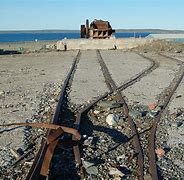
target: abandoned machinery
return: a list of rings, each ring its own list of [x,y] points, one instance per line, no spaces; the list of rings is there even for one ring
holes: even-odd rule
[[[92,22],[91,23],[89,27],[89,20],[86,20],[86,27],[85,25],[81,25],[81,38],[85,38],[98,39],[106,39],[110,38],[115,31],[116,30],[113,30],[109,22],[107,21],[99,20],[95,20]]]

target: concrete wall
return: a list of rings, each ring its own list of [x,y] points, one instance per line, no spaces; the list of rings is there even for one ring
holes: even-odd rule
[[[64,50],[64,46],[66,43],[67,49],[68,50],[72,50],[79,49],[83,50],[92,49],[114,49],[116,45],[117,50],[118,49],[128,49],[133,48],[139,45],[144,44],[147,42],[149,42],[153,40],[142,38],[121,38],[119,39],[66,39],[57,42],[57,49],[60,50]]]

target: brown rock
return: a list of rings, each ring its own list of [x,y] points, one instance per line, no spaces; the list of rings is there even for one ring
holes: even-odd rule
[[[156,104],[154,103],[152,103],[148,105],[149,110],[154,110],[156,108]]]
[[[161,157],[165,155],[165,151],[163,149],[159,148],[160,149],[156,149],[155,151],[157,155],[157,156]]]

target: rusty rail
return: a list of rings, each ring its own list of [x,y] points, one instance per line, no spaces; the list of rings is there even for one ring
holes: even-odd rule
[[[134,122],[129,114],[129,111],[128,106],[125,101],[120,91],[118,90],[117,92],[117,96],[118,98],[123,104],[124,111],[126,116],[127,116],[130,127],[132,132],[134,145],[135,151],[137,155],[138,153],[138,171],[139,179],[142,180],[144,179],[144,175],[143,158],[143,154],[140,142],[138,133]],[[96,50],[98,59],[100,65],[106,82],[108,87],[111,91],[116,91],[118,89],[116,85],[110,74],[108,69],[101,55],[99,50]]]
[[[152,179],[157,180],[159,179],[157,167],[156,163],[155,146],[155,139],[157,127],[159,123],[163,113],[165,110],[171,99],[177,88],[181,82],[184,77],[184,67],[183,62],[179,61],[179,60],[172,57],[166,56],[167,55],[158,54],[164,57],[169,58],[173,60],[181,63],[183,65],[180,68],[179,73],[181,70],[181,74],[176,82],[174,86],[170,91],[170,92],[166,97],[165,101],[162,107],[162,108],[158,114],[155,118],[151,128],[150,133],[148,139],[149,140],[148,143],[149,152],[148,155],[149,159],[149,163],[150,173],[152,177]]]
[[[43,139],[42,139],[40,148],[39,149],[35,158],[32,166],[26,178],[26,180],[36,180],[41,178],[43,179],[47,178],[40,174],[40,173],[44,159],[46,156],[47,151],[48,147],[47,141]],[[66,90],[67,88],[73,72],[76,67],[77,63],[79,60],[81,54],[80,50],[79,50],[77,55],[74,60],[74,61],[65,81],[61,91],[59,101],[56,108],[54,116],[51,122],[53,124],[59,124],[59,118],[62,107],[64,102]],[[52,133],[51,130],[48,130],[46,134],[47,139]],[[53,152],[54,150],[55,149],[50,150]],[[56,141],[55,144],[57,144]]]

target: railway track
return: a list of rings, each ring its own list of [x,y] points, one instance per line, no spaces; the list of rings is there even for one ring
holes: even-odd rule
[[[139,178],[140,179],[144,179],[145,175],[144,169],[146,169],[143,164],[143,161],[144,157],[147,159],[149,156],[149,162],[150,164],[148,168],[147,166],[147,174],[151,174],[152,179],[159,179],[160,177],[157,171],[158,170],[156,166],[155,147],[155,139],[156,127],[158,124],[158,119],[160,119],[170,99],[181,81],[183,77],[183,67],[180,68],[175,79],[172,81],[171,85],[167,89],[167,94],[169,94],[169,96],[167,95],[165,99],[163,101],[161,110],[156,113],[155,115],[156,116],[149,119],[150,121],[146,128],[144,127],[146,134],[147,132],[147,137],[144,137],[141,141],[139,137],[142,133],[138,131],[136,127],[138,127],[137,122],[135,124],[135,118],[133,121],[129,113],[129,111],[128,106],[122,96],[120,92],[117,87],[115,83],[112,79],[110,74],[101,56],[99,50],[97,53],[99,58],[99,62],[102,68],[102,70],[108,86],[111,91],[116,91],[116,95],[115,99],[122,105],[124,109],[124,110],[120,112],[126,117],[129,123],[132,134],[134,147],[134,151],[132,155],[132,157],[137,158],[137,162],[138,166],[136,169],[135,173]],[[103,118],[97,123],[97,119],[93,120],[94,118],[93,111],[89,112],[89,117],[92,116],[91,120],[95,127],[98,126],[102,125],[104,126],[99,128],[102,131],[103,128],[106,129],[107,126],[104,121]],[[104,156],[101,161],[107,166],[105,167],[111,166],[118,167],[119,169],[123,169],[118,165],[117,161],[114,156],[110,161],[113,162],[112,164],[110,163],[106,163],[104,159],[103,158],[108,158]],[[119,144],[123,144],[123,141],[116,146],[111,148],[107,148],[106,152],[101,151],[103,152],[97,153],[102,155],[105,154],[107,155],[111,150],[116,148],[116,152],[119,145]],[[143,156],[143,150],[141,146],[142,142],[143,141],[147,142],[148,146],[145,151],[145,146],[144,149],[144,153],[149,155],[146,158],[144,154]],[[114,135],[115,133],[117,137],[121,135],[115,131],[120,131],[116,129],[114,129]],[[101,110],[98,106],[93,109],[93,110],[97,109],[97,111],[101,112]],[[86,155],[86,159],[90,159],[90,155]],[[95,134],[95,137],[102,137],[98,134]],[[107,130],[106,131],[105,133],[107,133],[111,134],[111,132]],[[93,129],[98,132],[98,127]],[[116,154],[116,158],[119,155],[120,158],[121,152],[120,154]],[[110,171],[106,169],[106,174]],[[101,172],[104,176],[103,178],[105,177],[105,173]],[[106,99],[108,102],[108,98],[111,99],[111,96]],[[121,136],[122,139],[126,137]],[[123,130],[121,134],[124,134]],[[98,169],[102,168],[103,167],[99,167]],[[111,112],[109,110],[108,113],[110,113]],[[111,111],[112,114],[114,112],[112,111]],[[127,141],[125,140],[124,144]],[[113,164],[114,162],[115,165],[111,165]],[[104,145],[104,149],[106,148]],[[113,154],[111,154],[112,158]],[[116,110],[115,113],[117,113]],[[111,146],[111,144],[108,145]],[[95,157],[92,158],[95,159]],[[113,142],[112,140],[111,143]],[[154,152],[154,157],[153,155]],[[98,157],[97,155],[96,158]]]
[[[150,173],[152,177],[152,179],[159,179],[159,173],[158,168],[156,164],[156,156],[155,151],[156,147],[155,143],[156,135],[156,131],[163,114],[167,107],[173,95],[184,77],[184,63],[177,59],[175,59],[175,58],[160,54],[162,56],[170,59],[176,61],[176,62],[181,64],[177,74],[173,80],[170,85],[165,91],[165,98],[162,99],[162,102],[160,102],[160,107],[161,107],[155,118],[154,118],[148,139],[149,140],[148,144],[149,152],[149,157]]]
[[[155,61],[150,58],[140,54],[138,54],[151,62],[151,65],[146,69],[120,86],[118,87],[113,80],[105,63],[99,51],[97,51],[97,55],[105,80],[110,92],[106,93],[98,98],[93,102],[82,108],[79,112],[75,114],[68,109],[67,104],[67,92],[70,88],[75,71],[80,58],[81,52],[79,51],[74,61],[71,69],[65,81],[55,113],[51,123],[59,126],[54,128],[48,127],[46,139],[43,139],[40,147],[33,164],[27,176],[27,179],[79,179],[85,177],[86,179],[95,178],[109,178],[106,173],[110,171],[115,171],[121,176],[123,176],[122,171],[129,175],[132,174],[126,167],[133,165],[134,173],[133,171],[134,177],[139,177],[139,179],[144,179],[145,174],[144,165],[145,156],[140,137],[144,132],[139,132],[137,122],[131,117],[129,108],[121,91],[132,85],[151,72],[159,66]],[[164,102],[162,107],[155,117],[152,119],[147,127],[145,132],[150,132],[148,139],[150,169],[149,169],[152,179],[158,179],[159,177],[158,170],[156,165],[155,146],[155,136],[157,127],[161,117],[169,102],[173,94],[184,76],[184,69],[182,65],[177,76],[173,81],[167,91],[168,95]],[[108,127],[105,121],[101,121],[107,113],[117,113],[117,111],[122,115],[118,118],[122,120],[116,128]],[[122,154],[121,150],[122,146],[127,148],[126,154],[128,154],[128,162],[127,166],[121,166],[119,161],[120,161]],[[105,102],[111,102],[112,109],[104,110],[102,104]],[[124,131],[123,126],[129,126],[131,131],[126,134]],[[105,144],[100,147],[98,143],[99,138]],[[112,157],[109,162],[105,159],[110,156]],[[133,140],[133,146],[127,143]],[[44,124],[42,124],[38,125],[44,127]],[[81,140],[80,134],[83,135]],[[98,170],[94,167],[98,166]],[[100,176],[96,176],[99,172]],[[25,124],[27,125],[34,126],[30,124]],[[66,127],[71,129],[66,129]],[[114,174],[109,175],[113,176]]]
[[[61,136],[63,132],[63,128],[59,129],[58,128],[55,132],[51,132],[51,130],[48,130],[46,135],[47,141],[43,140],[40,147],[32,166],[28,174],[26,179],[38,179],[42,178],[43,180],[47,175],[48,177],[50,163],[54,153],[56,146],[60,143],[62,146],[62,142],[59,142],[59,137]],[[81,52],[79,51],[75,59],[64,83],[56,109],[54,116],[51,122],[53,124],[57,124],[61,125],[61,124],[68,127],[72,127],[73,122],[71,121],[66,120],[65,113],[65,111],[69,112],[68,111],[66,103],[67,101],[67,92],[70,87],[78,62],[80,58]],[[67,135],[63,137],[67,142]],[[51,138],[50,142],[48,144],[48,138]]]

